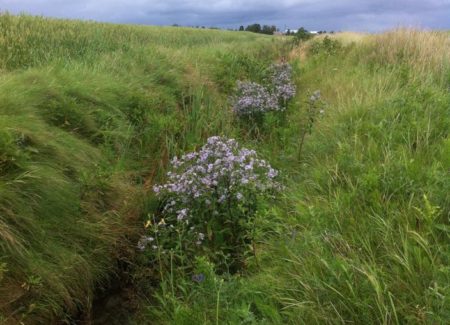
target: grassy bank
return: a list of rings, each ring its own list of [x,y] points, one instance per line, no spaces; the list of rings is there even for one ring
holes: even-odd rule
[[[227,97],[236,80],[257,74],[280,53],[280,43],[271,38],[252,34],[206,30],[129,26],[5,15],[0,16],[0,279],[0,322],[50,323],[59,319],[69,319],[77,313],[89,313],[95,289],[109,286],[109,281],[118,281],[113,275],[132,258],[142,225],[140,217],[146,214],[147,193],[155,177],[159,177],[168,157],[196,146],[211,134],[234,132],[227,104]]]
[[[294,49],[289,58],[297,68],[298,96],[289,108],[286,124],[274,127],[258,141],[249,142],[283,173],[286,187],[278,202],[267,202],[261,207],[257,230],[258,244],[247,261],[247,268],[238,274],[217,276],[213,265],[199,258],[196,272],[206,275],[203,283],[193,281],[190,275],[168,270],[158,293],[136,322],[150,321],[163,324],[426,324],[445,324],[450,317],[450,216],[449,177],[450,79],[449,42],[447,34],[409,30],[397,30],[379,35],[337,35],[329,39],[317,38]],[[308,97],[318,88],[322,94],[321,111],[315,117],[311,134],[304,131],[310,118]]]

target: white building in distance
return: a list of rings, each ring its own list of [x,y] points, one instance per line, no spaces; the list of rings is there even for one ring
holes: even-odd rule
[[[285,29],[285,32],[284,30],[283,34],[287,34],[289,32],[291,34],[296,34],[298,31],[298,29]],[[315,35],[319,33],[318,31],[309,31],[309,33]]]

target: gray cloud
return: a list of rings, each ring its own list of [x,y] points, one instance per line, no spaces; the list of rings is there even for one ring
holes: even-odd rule
[[[344,30],[377,31],[404,25],[428,28],[450,29],[450,0],[393,0],[389,1],[357,0],[326,1],[298,0],[259,1],[253,0],[242,1],[234,0],[168,0],[164,1],[148,0],[88,0],[69,1],[62,0],[0,0],[0,10],[7,10],[14,13],[24,12],[32,14],[56,17],[88,19],[121,23],[131,23],[155,25],[169,25],[175,23],[182,25],[200,25],[237,28],[240,24],[245,25],[256,22],[263,24],[274,24],[281,28],[297,28],[302,25],[311,30]]]

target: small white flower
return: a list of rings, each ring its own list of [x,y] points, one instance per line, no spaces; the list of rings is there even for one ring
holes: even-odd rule
[[[188,213],[189,210],[187,208],[183,208],[185,209],[182,209],[178,211],[177,212],[177,219],[178,221],[182,221],[183,219],[187,217]]]

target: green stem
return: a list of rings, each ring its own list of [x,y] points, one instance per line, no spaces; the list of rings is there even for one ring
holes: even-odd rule
[[[223,283],[223,279],[221,279],[220,282],[219,288],[217,292],[216,307],[216,325],[220,324],[219,323],[219,313],[220,297],[220,291]]]

